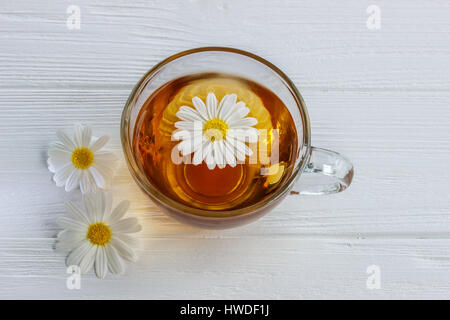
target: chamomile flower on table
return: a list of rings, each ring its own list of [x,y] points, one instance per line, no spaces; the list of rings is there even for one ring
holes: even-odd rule
[[[130,235],[141,230],[141,226],[136,218],[124,218],[129,206],[129,201],[122,201],[112,210],[112,197],[109,192],[99,191],[98,192],[85,194],[83,196],[84,209],[80,208],[72,202],[68,201],[65,205],[71,217],[62,217],[58,219],[58,224],[65,229],[58,234],[56,248],[61,251],[69,252],[66,261],[67,266],[79,266],[81,273],[85,273],[94,267],[96,275],[100,278],[104,278],[109,271],[115,274],[122,274],[125,269],[124,260],[136,262],[136,254],[134,249],[137,244],[136,239]]]
[[[187,106],[181,106],[176,114],[180,120],[174,123],[176,129],[171,136],[175,140],[182,140],[177,146],[178,150],[185,156],[194,153],[192,162],[195,166],[205,161],[210,171],[216,167],[223,168],[228,164],[232,167],[236,166],[237,161],[244,161],[247,156],[252,156],[252,151],[244,142],[257,142],[259,131],[253,127],[258,123],[257,119],[252,117],[247,117],[250,111],[243,101],[237,102],[237,94],[229,94],[224,96],[219,103],[214,93],[209,92],[206,99],[206,104],[197,96],[192,98],[192,103],[194,108]]]
[[[54,174],[53,179],[58,187],[65,186],[65,190],[68,192],[80,187],[82,193],[93,192],[100,188],[106,188],[113,176],[118,163],[117,158],[112,152],[102,150],[110,138],[106,135],[102,136],[97,139],[93,139],[92,134],[92,130],[90,126],[82,126],[78,124],[75,128],[74,140],[62,131],[57,131],[57,136],[60,141],[52,143],[48,151],[48,169]]]

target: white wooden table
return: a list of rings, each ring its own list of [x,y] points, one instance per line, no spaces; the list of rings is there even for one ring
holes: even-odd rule
[[[99,1],[1,0],[0,18],[0,298],[201,298],[286,298],[290,299],[317,298],[450,298],[450,1],[404,0],[229,1],[221,0],[147,1],[105,0]],[[135,185],[124,163],[119,138],[119,124],[122,108],[133,86],[146,71],[163,58],[185,49],[211,45],[230,46],[254,52],[273,62],[289,75],[303,94],[311,116],[313,144],[341,152],[353,161],[355,168],[354,183],[345,193],[323,197],[291,196],[271,213],[253,224],[225,231],[206,231],[182,225],[161,213]],[[79,121],[93,125],[95,134],[111,134],[110,145],[123,160],[114,182],[113,191],[116,199],[129,199],[132,203],[130,214],[139,217],[143,225],[141,259],[128,267],[127,274],[98,280],[92,272],[82,278],[80,290],[67,290],[64,256],[53,249],[56,234],[60,230],[54,220],[65,214],[63,201],[80,199],[79,192],[68,193],[54,185],[46,165],[46,151],[57,129],[72,130],[73,123]],[[367,27],[367,7],[376,4],[381,12],[381,28],[372,30]],[[366,268],[372,264],[380,268],[381,289],[368,289]],[[81,29],[67,29],[68,5],[80,6]]]

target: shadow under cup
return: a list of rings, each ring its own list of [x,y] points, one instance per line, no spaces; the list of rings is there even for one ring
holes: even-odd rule
[[[306,108],[301,95],[288,77],[280,70],[269,62],[253,54],[232,48],[208,47],[189,50],[174,55],[159,63],[143,76],[131,93],[123,111],[121,125],[121,139],[126,161],[133,177],[143,191],[167,214],[182,222],[192,225],[205,228],[221,229],[233,227],[248,223],[262,216],[278,204],[289,192],[302,172],[306,171],[312,172],[323,171],[327,164],[320,166],[310,163],[311,154],[313,149],[310,144],[310,124]],[[295,156],[293,169],[282,185],[277,188],[273,193],[257,202],[245,207],[222,211],[212,211],[191,207],[175,200],[160,192],[141,169],[133,151],[133,143],[137,119],[141,109],[149,97],[164,84],[181,77],[200,73],[219,73],[230,74],[256,82],[273,92],[284,104],[289,111],[296,127],[298,139],[297,152]],[[342,191],[347,186],[340,183],[332,184],[328,192],[320,186],[320,194]],[[332,167],[336,167],[338,161],[346,166],[344,170],[351,170],[351,176],[345,175],[348,179],[345,183],[350,184],[353,169],[347,167],[346,161],[335,157]],[[335,171],[329,175],[335,175]]]

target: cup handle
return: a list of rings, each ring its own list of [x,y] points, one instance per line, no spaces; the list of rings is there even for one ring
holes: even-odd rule
[[[351,183],[353,178],[354,172],[352,163],[350,161],[340,154],[330,150],[320,148],[312,147],[310,160],[300,177],[292,189],[291,194],[296,194],[319,195],[337,193],[346,189]]]

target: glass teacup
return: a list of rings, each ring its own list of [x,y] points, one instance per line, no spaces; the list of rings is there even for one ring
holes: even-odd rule
[[[185,51],[174,55],[162,61],[145,74],[132,91],[123,111],[121,126],[121,138],[126,161],[133,177],[143,191],[165,212],[179,221],[199,227],[219,229],[233,227],[248,223],[260,217],[275,207],[288,193],[320,195],[344,191],[350,185],[353,175],[353,166],[347,159],[333,151],[312,147],[310,141],[310,122],[305,104],[295,85],[284,73],[271,63],[251,53],[231,48],[207,47]],[[283,103],[292,118],[296,131],[296,145],[291,168],[273,191],[259,201],[221,210],[212,206],[200,207],[185,201],[179,201],[169,194],[162,191],[158,186],[159,181],[152,180],[144,171],[133,149],[138,134],[136,128],[139,114],[149,97],[173,80],[196,74],[228,74],[255,82],[274,93]]]

